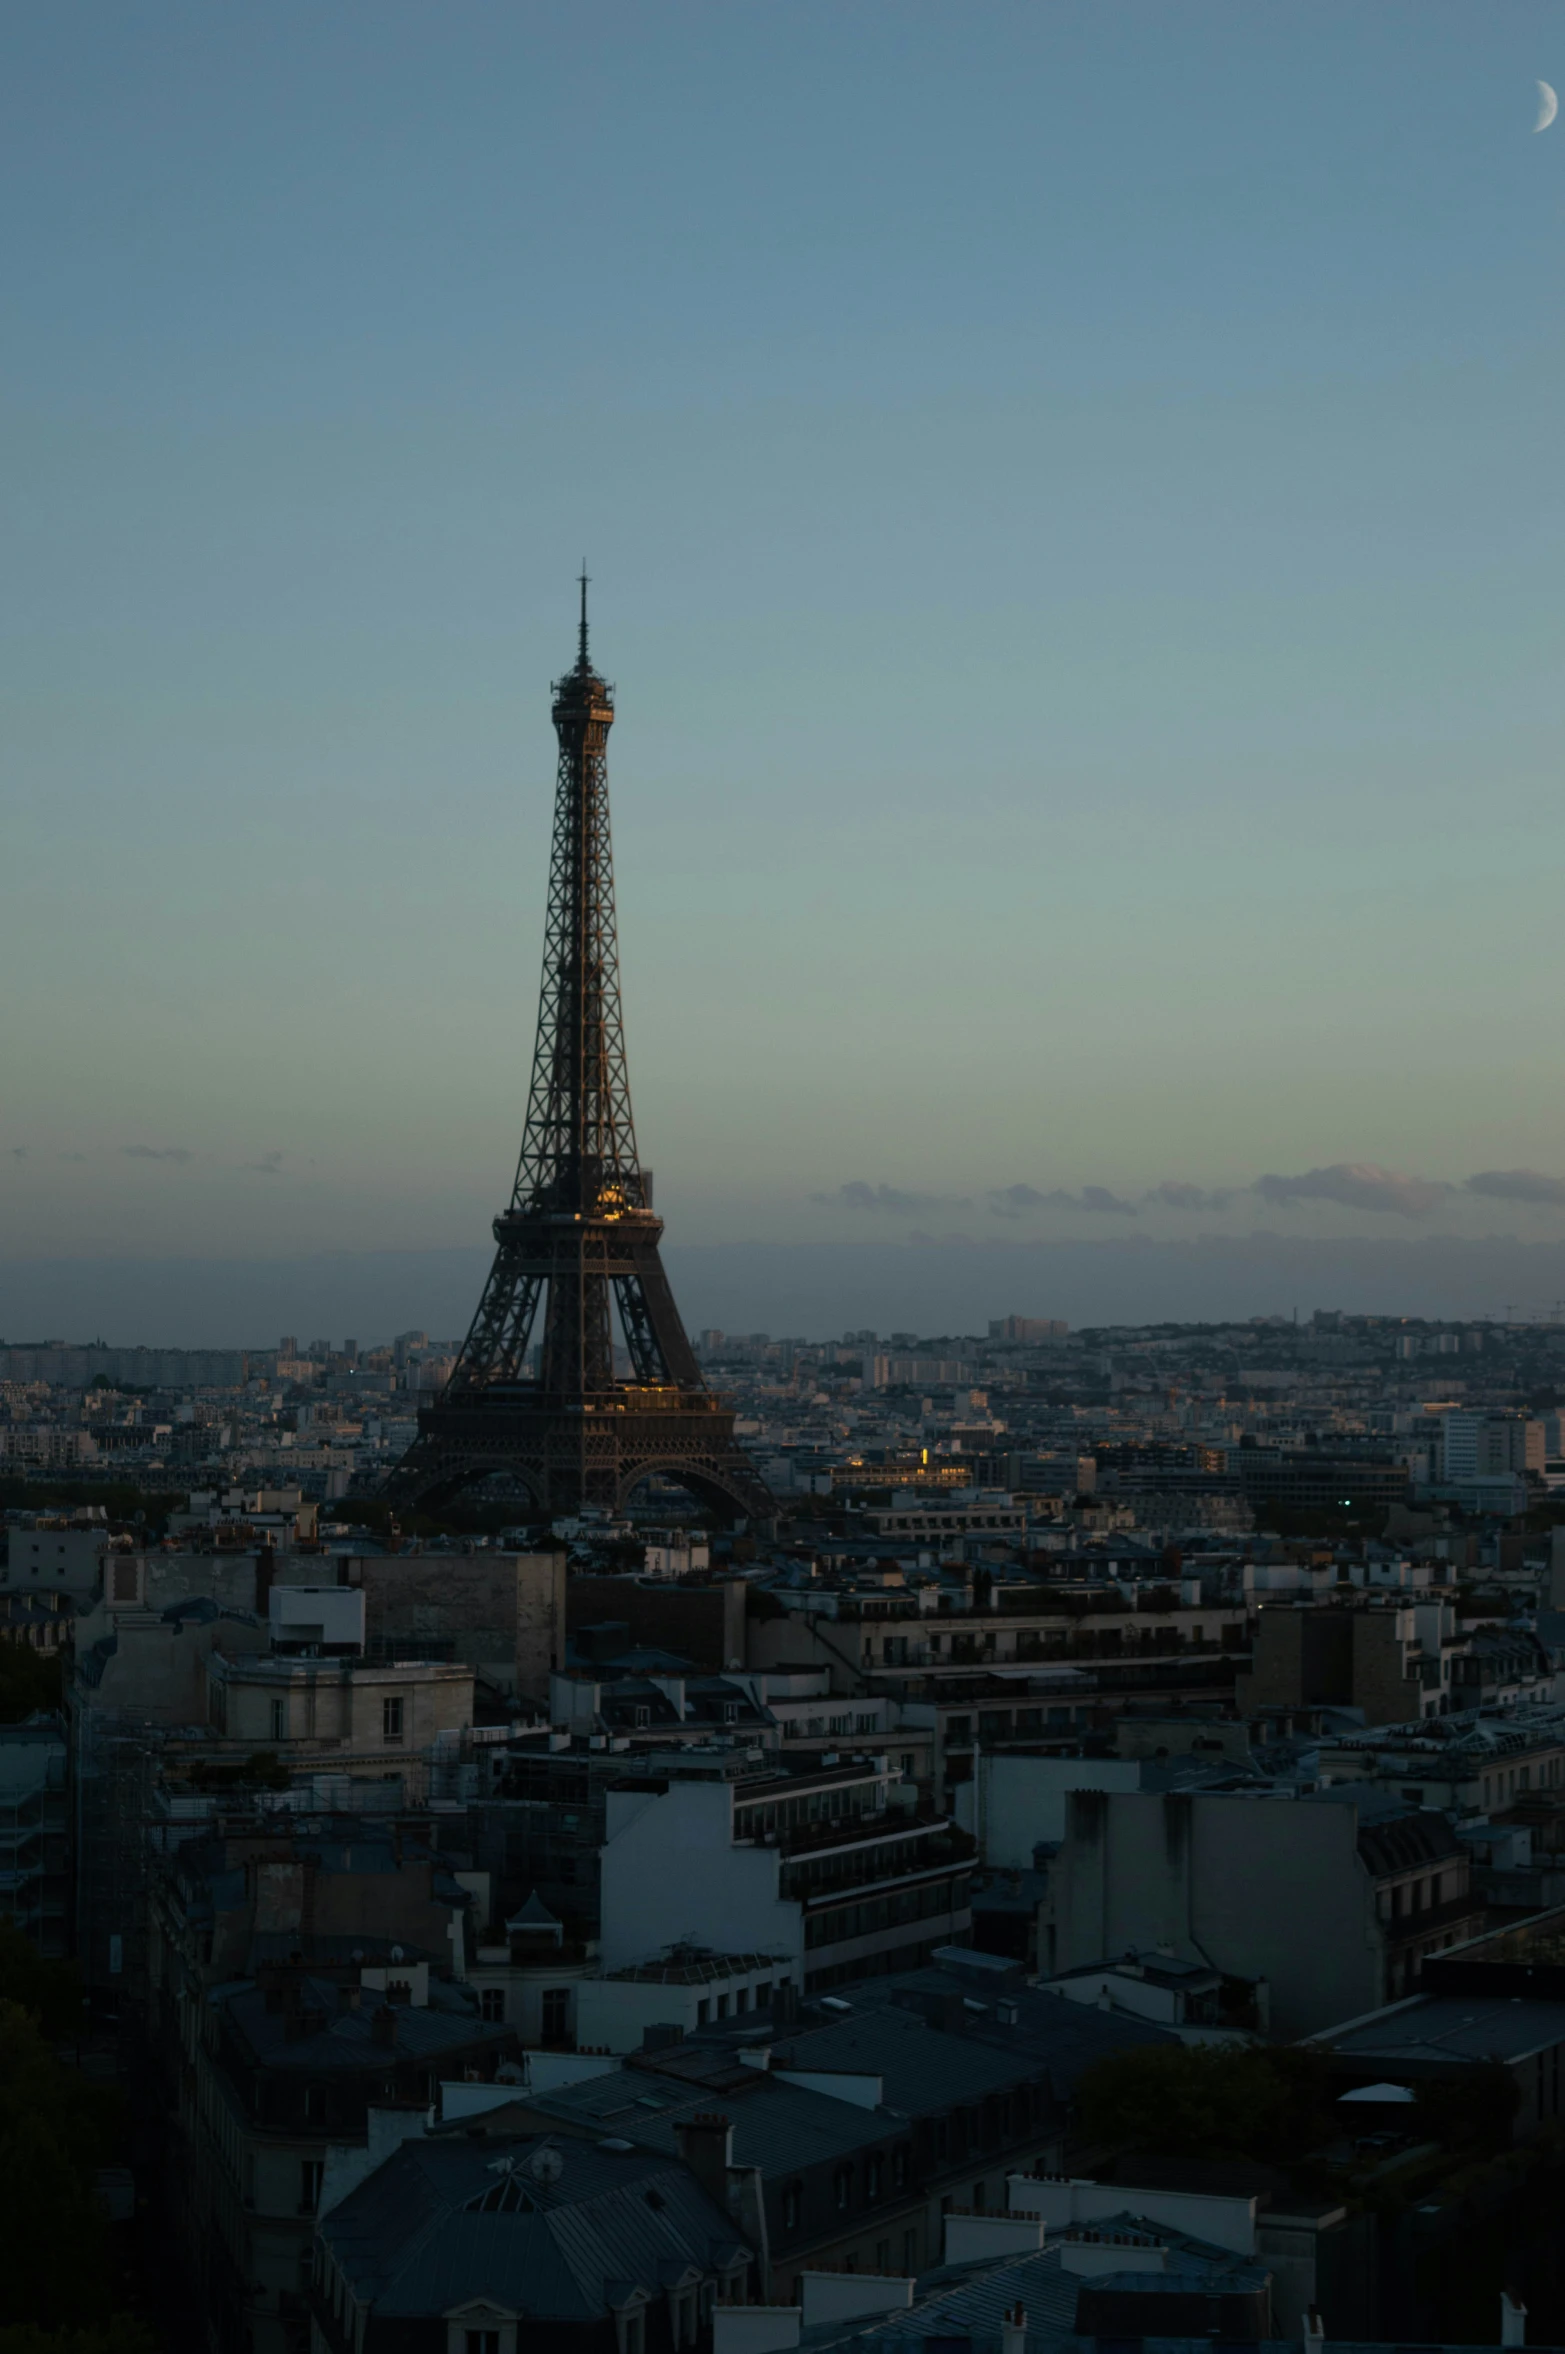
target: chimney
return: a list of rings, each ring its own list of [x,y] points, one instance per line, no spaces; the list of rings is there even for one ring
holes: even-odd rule
[[[1526,2341],[1527,2307],[1502,2289],[1501,2305],[1500,2346],[1505,2347],[1525,2346]]]
[[[675,2124],[680,2156],[703,2189],[721,2210],[727,2211],[732,2142],[732,2124],[726,2116],[713,2113],[699,2113]]]
[[[1025,2307],[1020,2302],[1003,2313],[1001,2333],[1001,2354],[1026,2354],[1027,2336],[1027,2315]]]
[[[383,2002],[371,2013],[370,2028],[372,2042],[382,2046],[394,2046],[396,2039],[396,2011],[390,2003]]]

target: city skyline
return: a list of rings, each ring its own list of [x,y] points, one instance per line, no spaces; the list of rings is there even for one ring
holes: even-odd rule
[[[480,1250],[507,1182],[531,1042],[551,758],[545,699],[583,543],[614,681],[621,922],[639,1121],[677,1254],[769,1237],[855,1259],[1023,1244],[1102,1267],[1119,1243],[1198,1258],[1418,1237],[1450,1264],[1565,1239],[1565,1131],[1548,1028],[1524,1017],[1552,984],[1559,325],[1539,291],[1559,246],[1558,135],[1533,136],[1534,81],[1561,65],[1550,13],[1211,7],[1159,24],[1122,11],[942,15],[799,9],[779,28],[697,9],[656,31],[609,7],[584,46],[565,14],[274,18],[250,28],[193,14],[155,55],[99,9],[86,47],[50,20],[13,29],[5,181],[21,321],[7,380],[19,475],[10,583],[15,800],[1,900],[14,1025],[0,1139],[0,1321],[25,1323],[48,1265]],[[603,170],[578,187],[561,125],[591,102]]]

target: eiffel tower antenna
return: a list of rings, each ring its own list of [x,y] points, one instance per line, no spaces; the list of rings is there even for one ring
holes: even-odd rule
[[[650,1173],[639,1164],[631,1109],[621,1011],[606,758],[615,694],[589,661],[586,566],[582,568],[577,665],[554,683],[552,713],[559,749],[542,979],[532,1074],[510,1206],[493,1222],[497,1251],[485,1290],[445,1391],[419,1414],[419,1434],[382,1491],[400,1505],[436,1507],[467,1486],[499,1473],[524,1486],[546,1517],[594,1503],[618,1510],[641,1481],[655,1474],[678,1482],[726,1519],[769,1517],[776,1509],[763,1481],[733,1437],[733,1412],[706,1387],[662,1268]],[[614,1311],[630,1362],[630,1379],[615,1378]],[[536,1367],[528,1356],[538,1327]]]

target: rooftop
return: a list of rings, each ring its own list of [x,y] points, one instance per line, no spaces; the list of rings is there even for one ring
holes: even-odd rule
[[[1311,2043],[1328,2046],[1340,2057],[1424,2072],[1453,2063],[1517,2062],[1565,2043],[1565,2001],[1507,1997],[1421,1995],[1312,2037]]]
[[[482,2297],[546,2323],[595,2321],[638,2288],[657,2296],[674,2270],[709,2272],[749,2255],[730,2222],[682,2165],[634,2148],[613,2149],[570,2137],[528,2137],[506,2142],[464,2137],[411,2140],[322,2220],[320,2232],[355,2290],[381,2316],[440,2316]]]

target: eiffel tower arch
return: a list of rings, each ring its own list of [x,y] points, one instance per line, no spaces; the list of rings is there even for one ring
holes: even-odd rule
[[[546,1517],[591,1504],[620,1509],[639,1482],[655,1474],[677,1483],[726,1521],[769,1518],[777,1507],[734,1435],[732,1410],[704,1384],[659,1256],[663,1230],[635,1144],[622,1028],[605,746],[614,715],[613,690],[590,663],[584,574],[577,662],[553,688],[552,716],[559,747],[544,958],[536,1043],[521,1151],[509,1205],[493,1223],[497,1257],[445,1391],[420,1410],[418,1436],[382,1487],[387,1500],[435,1510],[469,1486],[500,1474],[523,1486]],[[628,1380],[615,1378],[614,1310],[632,1367]]]

